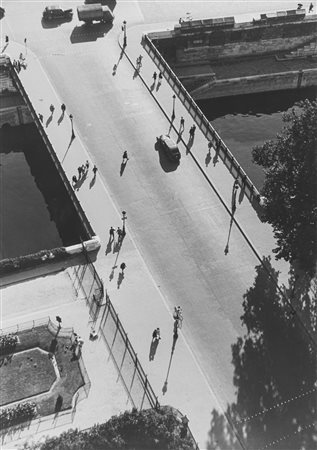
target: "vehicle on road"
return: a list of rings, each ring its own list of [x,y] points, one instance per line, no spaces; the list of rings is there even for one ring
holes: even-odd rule
[[[168,135],[162,135],[158,137],[157,138],[157,142],[159,145],[165,152],[168,158],[174,161],[179,161],[181,157],[181,154],[177,145]]]
[[[48,21],[51,20],[62,20],[60,19],[67,20],[72,20],[73,14],[73,10],[71,9],[64,9],[57,5],[51,5],[53,6],[48,6],[44,9],[43,14],[43,19]]]
[[[5,9],[4,8],[0,6],[0,19],[2,19],[4,17],[5,13]]]
[[[106,6],[102,6],[101,4],[93,4],[89,5],[85,5],[79,6],[77,8],[78,19],[87,23],[92,23],[93,21],[106,22],[112,23],[114,19],[114,16],[110,9]]]

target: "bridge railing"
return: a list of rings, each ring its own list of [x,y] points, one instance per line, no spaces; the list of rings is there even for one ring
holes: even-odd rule
[[[143,34],[143,46],[164,76],[185,107],[204,135],[212,145],[216,152],[216,155],[220,157],[232,175],[238,182],[255,209],[260,209],[260,193],[245,172],[215,129],[190,95],[186,89],[153,43],[148,34]]]
[[[69,196],[80,219],[86,233],[90,240],[95,234],[90,223],[87,218],[67,178],[59,160],[51,143],[47,135],[31,101],[15,69],[10,60],[9,66],[10,74],[16,85],[22,97],[28,108],[35,123],[44,142],[54,164],[60,176]]]

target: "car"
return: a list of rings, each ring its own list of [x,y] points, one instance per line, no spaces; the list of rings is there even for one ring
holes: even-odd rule
[[[0,7],[0,19],[4,17],[5,13],[5,9],[2,7]]]
[[[157,142],[160,147],[164,150],[168,158],[174,161],[179,161],[181,157],[181,154],[177,145],[170,137],[169,135],[162,135],[157,138]]]
[[[57,5],[53,5],[45,8],[43,12],[43,19],[46,20],[56,20],[61,19],[68,20],[72,20],[73,14],[73,10],[71,9],[64,9]]]

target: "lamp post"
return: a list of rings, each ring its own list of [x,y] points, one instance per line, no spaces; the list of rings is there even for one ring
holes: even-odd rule
[[[175,118],[175,104],[176,96],[174,93],[173,98],[173,107],[171,121],[173,122]]]
[[[72,133],[71,138],[72,140],[76,137],[75,136],[73,125],[73,116],[71,113],[69,116],[71,123],[71,127]]]
[[[123,37],[123,47],[125,48],[127,45],[127,41],[126,26],[127,23],[124,19],[123,23],[122,28],[124,34]]]
[[[127,220],[126,211],[122,211],[122,220],[123,222],[122,233],[124,237],[126,233],[125,228],[125,221]]]

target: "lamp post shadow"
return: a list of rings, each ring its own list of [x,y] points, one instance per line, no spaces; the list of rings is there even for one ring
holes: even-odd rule
[[[174,353],[176,345],[177,339],[178,339],[178,335],[177,330],[175,333],[175,328],[174,326],[173,339],[172,346],[169,363],[165,381],[162,389],[163,396],[167,392],[168,386],[168,380],[171,367],[172,360]]]

